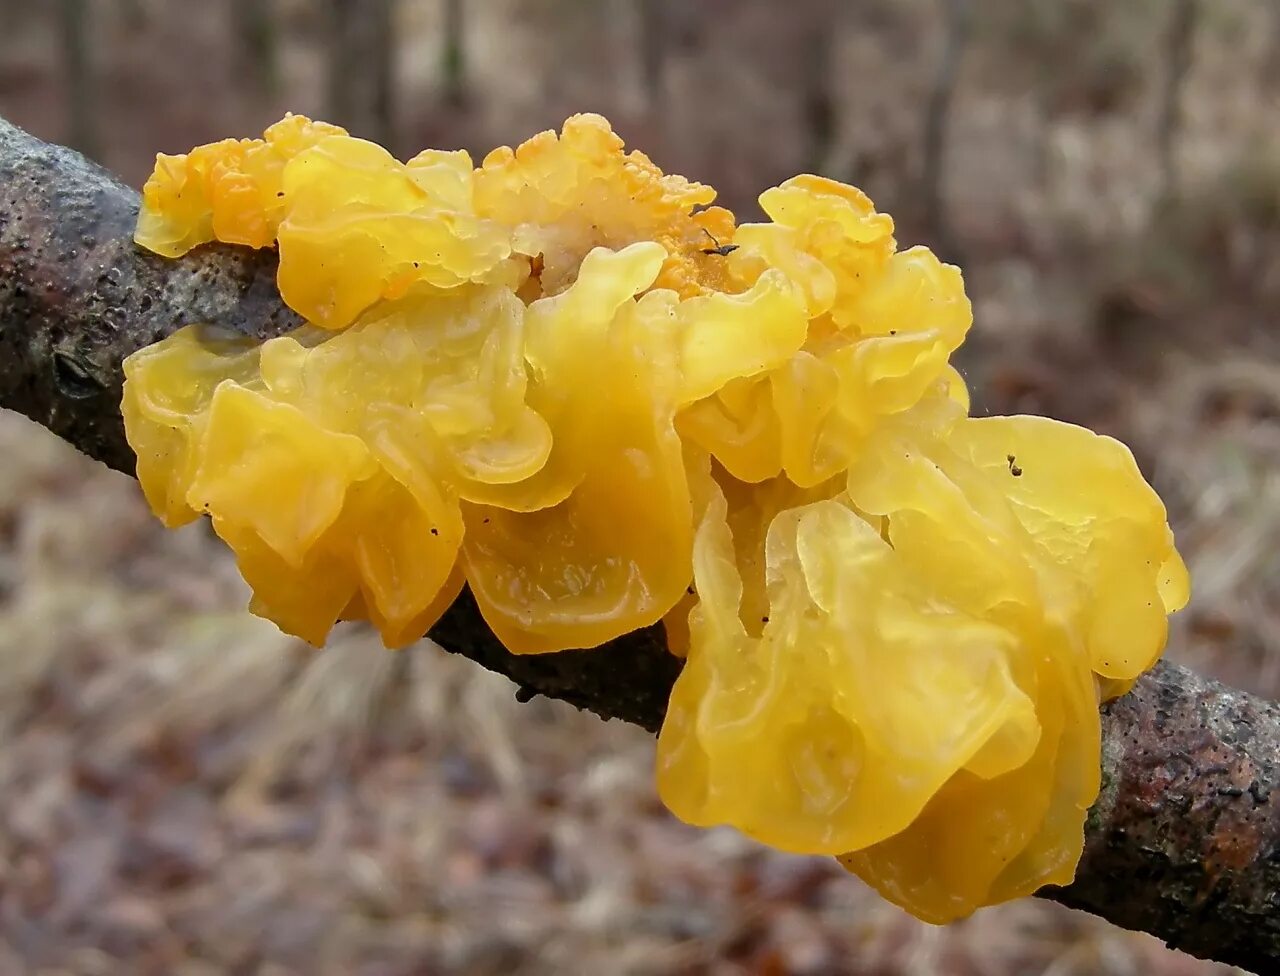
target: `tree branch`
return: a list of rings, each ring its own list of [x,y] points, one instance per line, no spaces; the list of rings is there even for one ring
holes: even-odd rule
[[[1280,708],[1168,664],[1161,664],[1139,682],[1133,693],[1104,707],[1103,792],[1088,818],[1086,851],[1074,884],[1041,894],[1132,929],[1150,932],[1176,948],[1260,972],[1274,972],[1280,948]],[[175,263],[146,253],[131,243],[138,196],[71,150],[48,146],[0,120],[0,406],[19,411],[105,464],[131,475],[134,458],[125,440],[119,410],[122,358],[191,321],[214,323],[261,339],[282,333],[298,322],[275,294],[273,254],[209,245]],[[507,653],[481,620],[474,601],[465,593],[430,634],[439,644],[515,681],[522,696],[542,694],[655,731],[681,663],[665,651],[662,630],[650,627],[598,649],[519,657]]]

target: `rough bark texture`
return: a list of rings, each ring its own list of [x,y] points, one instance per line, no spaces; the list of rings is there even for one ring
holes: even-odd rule
[[[1150,932],[1178,948],[1264,974],[1280,966],[1280,707],[1216,684],[1174,665],[1160,664],[1127,697],[1104,707],[1103,792],[1088,818],[1085,854],[1075,883],[1041,894],[1132,929]],[[190,321],[213,322],[260,338],[277,334],[297,323],[274,293],[272,255],[209,246],[175,263],[146,254],[131,243],[137,195],[70,150],[46,146],[0,120],[0,406],[24,413],[88,454],[128,474],[134,465],[118,415],[123,357]],[[521,697],[542,694],[656,731],[680,663],[665,651],[658,628],[635,633],[600,649],[521,657],[505,652],[466,593],[430,633],[441,645],[515,681]]]
[[[1072,886],[1042,891],[1046,897],[1102,916],[1122,927],[1153,933],[1175,948],[1262,974],[1280,971],[1280,705],[1239,692],[1171,664],[1162,664],[1142,679],[1129,695],[1103,706],[1103,791],[1089,814],[1085,853]]]
[[[299,324],[298,317],[282,306],[274,284],[274,256],[219,246],[204,248],[178,265],[135,247],[131,239],[138,208],[138,195],[75,152],[43,144],[0,119],[0,405],[23,413],[98,460],[131,475],[135,460],[126,442],[118,407],[121,395],[121,362],[129,353],[191,322],[211,322],[263,338]]]

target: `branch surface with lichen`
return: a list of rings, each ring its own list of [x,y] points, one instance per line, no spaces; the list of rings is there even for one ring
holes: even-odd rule
[[[274,253],[208,245],[176,262],[145,252],[132,243],[138,195],[73,151],[44,144],[0,119],[0,407],[20,412],[106,465],[132,476],[135,462],[119,414],[124,357],[192,322],[209,323],[264,340],[300,324],[276,293]],[[1074,884],[1041,894],[1133,930],[1149,932],[1175,948],[1265,974],[1280,965],[1280,706],[1222,686],[1175,665],[1161,662],[1127,696],[1103,707],[1103,790],[1088,819],[1085,852]],[[523,699],[540,693],[656,732],[681,662],[667,652],[660,626],[634,633],[597,649],[521,656],[509,654],[487,627],[466,591],[429,634],[438,644],[514,681]]]

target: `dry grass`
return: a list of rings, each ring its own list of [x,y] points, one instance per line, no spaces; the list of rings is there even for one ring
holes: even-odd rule
[[[131,481],[101,470],[16,416],[0,423],[0,973],[387,976],[434,973],[700,973],[1104,976],[1226,973],[1085,916],[1034,900],[990,910],[947,930],[925,927],[885,904],[829,862],[771,854],[726,831],[694,832],[664,814],[651,787],[652,741],[641,732],[541,701],[518,706],[507,682],[426,645],[392,656],[354,627],[318,655],[241,612],[246,593],[226,555],[200,525],[168,534],[151,522]],[[1273,311],[1280,293],[1280,168],[1270,166],[1278,90],[1268,76],[1271,30],[1263,0],[1215,0],[1187,93],[1186,186],[1175,202],[1153,199],[1151,125],[1160,75],[1157,16],[1121,16],[1104,32],[1106,51],[1091,51],[1088,36],[1062,38],[1098,76],[1059,86],[1054,119],[1044,124],[1023,51],[989,24],[970,53],[956,106],[949,193],[980,325],[967,364],[989,410],[1030,409],[1092,424],[1126,437],[1165,497],[1196,582],[1194,605],[1177,620],[1174,655],[1247,689],[1280,696],[1280,368]],[[772,3],[705,0],[672,53],[668,113],[655,119],[638,80],[628,2],[579,3],[568,27],[569,0],[473,2],[474,109],[459,117],[433,104],[435,2],[403,0],[402,126],[407,144],[511,142],[575,109],[603,109],[664,163],[719,184],[736,206],[803,163],[794,91],[802,1],[782,24]],[[280,105],[245,99],[230,76],[223,3],[153,2],[146,32],[131,36],[109,11],[98,34],[108,161],[136,182],[151,152],[258,127],[288,107],[316,112],[319,69],[307,4],[291,2]],[[938,41],[925,0],[863,4],[839,46],[840,127],[828,168],[868,185],[911,241],[919,108]],[[52,34],[33,4],[0,42],[0,111],[53,140],[61,134]],[[1070,99],[1115,77],[1131,79],[1114,109],[1083,112]],[[991,0],[1007,16],[1023,1]]]
[[[1197,974],[1215,971],[1172,956],[1147,939],[1048,904],[1029,902],[991,910],[948,930],[931,929],[888,906],[828,861],[771,854],[727,831],[698,832],[673,821],[657,804],[651,785],[652,740],[642,732],[543,701],[519,706],[508,682],[425,644],[395,656],[353,627],[318,654],[238,610],[246,596],[225,554],[200,526],[168,534],[150,522],[132,482],[95,467],[27,422],[0,417],[0,455],[18,460],[0,473],[0,572],[5,594],[0,609],[0,721],[6,745],[0,759],[0,971],[51,974],[377,973],[896,973]]]

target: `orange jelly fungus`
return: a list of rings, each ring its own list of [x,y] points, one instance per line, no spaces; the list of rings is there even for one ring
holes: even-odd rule
[[[256,140],[223,142],[159,161],[145,189],[137,243],[171,257],[209,240],[278,249],[280,294],[309,324],[262,344],[192,325],[127,359],[123,413],[147,501],[168,526],[208,515],[253,589],[252,610],[317,645],[339,619],[369,619],[390,647],[417,640],[468,584],[493,631],[516,654],[595,646],[661,620],[685,660],[658,743],[658,791],[675,815],[695,825],[728,824],[783,851],[828,854],[916,916],[939,923],[1071,878],[1082,849],[1082,819],[1099,790],[1099,699],[1122,692],[1162,654],[1169,614],[1186,604],[1189,584],[1161,503],[1122,444],[1081,428],[1036,417],[969,418],[965,384],[949,362],[972,322],[960,272],[921,247],[898,250],[891,221],[854,187],[801,175],[760,195],[767,223],[737,225],[708,187],[668,175],[622,143],[602,117],[583,114],[473,167],[466,153],[427,151],[404,163],[337,128],[291,115]]]

